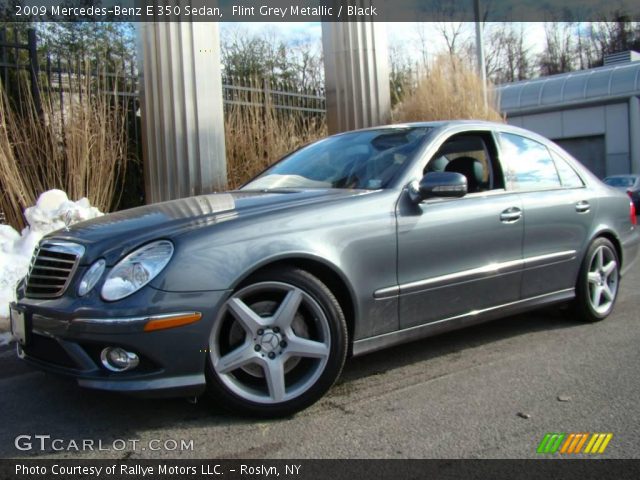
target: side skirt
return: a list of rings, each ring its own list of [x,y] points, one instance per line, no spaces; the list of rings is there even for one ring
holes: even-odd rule
[[[461,328],[512,315],[543,306],[570,300],[575,297],[575,289],[571,288],[480,310],[475,310],[464,314],[401,330],[363,339],[355,341],[353,345],[353,356],[357,356],[383,349],[395,345],[432,336]]]

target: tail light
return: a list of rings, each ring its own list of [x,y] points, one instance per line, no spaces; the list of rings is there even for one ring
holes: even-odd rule
[[[634,203],[630,201],[630,220],[632,225],[637,225],[637,222],[636,211]]]

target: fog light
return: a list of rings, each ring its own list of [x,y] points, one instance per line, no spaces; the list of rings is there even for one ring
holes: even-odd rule
[[[121,372],[135,368],[139,363],[139,357],[135,353],[127,351],[119,347],[108,347],[103,349],[100,356],[101,358],[102,365],[109,370],[115,372]]]

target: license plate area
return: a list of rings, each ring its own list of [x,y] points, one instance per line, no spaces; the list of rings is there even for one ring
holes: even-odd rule
[[[10,310],[10,314],[11,330],[13,335],[21,345],[27,345],[29,338],[29,329],[27,319],[25,312],[14,305],[11,305]]]

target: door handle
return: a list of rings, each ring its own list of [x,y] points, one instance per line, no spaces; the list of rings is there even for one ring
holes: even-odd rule
[[[500,217],[501,222],[506,223],[512,223],[518,221],[522,216],[522,210],[517,207],[511,207],[501,212]]]
[[[576,203],[575,208],[576,212],[581,213],[585,213],[589,211],[590,209],[590,205],[588,201],[583,200]]]

